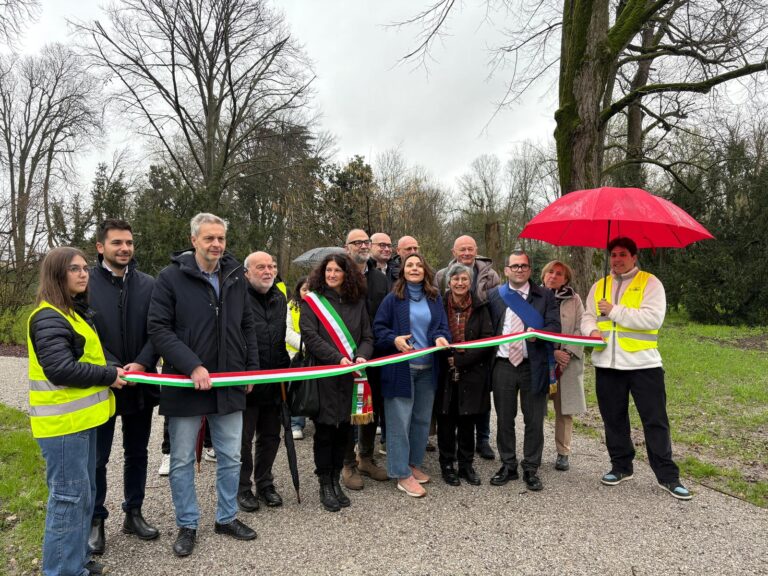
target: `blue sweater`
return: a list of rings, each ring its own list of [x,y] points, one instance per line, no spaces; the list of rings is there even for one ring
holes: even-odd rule
[[[409,298],[399,299],[391,292],[383,300],[377,312],[373,325],[376,351],[381,355],[386,355],[398,353],[394,343],[395,337],[412,333],[410,322],[410,302]],[[385,398],[402,397],[411,397],[411,385],[410,366],[407,361],[381,367],[382,394]],[[447,318],[440,296],[435,300],[426,299],[431,316],[427,332],[427,336],[430,347],[435,341],[438,337],[444,337],[450,342],[451,336]],[[437,389],[438,371],[436,367],[439,363],[435,363],[432,372],[432,380],[433,390]]]

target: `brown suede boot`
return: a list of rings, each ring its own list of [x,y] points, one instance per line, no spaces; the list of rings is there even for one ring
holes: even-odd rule
[[[375,461],[371,458],[362,458],[358,457],[358,463],[357,467],[361,475],[368,476],[377,481],[387,481],[389,478],[385,469],[377,465]]]
[[[362,478],[356,466],[352,465],[351,466],[345,465],[342,471],[342,480],[345,487],[351,490],[360,490],[364,487]]]

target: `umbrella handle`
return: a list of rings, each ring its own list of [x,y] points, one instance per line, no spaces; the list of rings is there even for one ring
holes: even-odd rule
[[[603,278],[606,278],[608,275],[608,268],[610,256],[610,251],[607,250],[610,242],[611,221],[609,218],[608,222],[606,244],[606,248],[607,252],[606,254],[604,268],[604,274]],[[604,280],[603,285],[603,290],[602,299],[605,299],[606,293],[606,283]]]

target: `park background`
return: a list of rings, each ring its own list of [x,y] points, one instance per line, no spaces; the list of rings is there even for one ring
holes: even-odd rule
[[[439,269],[449,260],[452,240],[463,233],[476,237],[481,253],[499,262],[518,245],[533,254],[536,271],[553,256],[573,263],[582,296],[603,265],[601,251],[555,247],[516,237],[526,222],[551,201],[571,191],[603,185],[638,186],[677,203],[717,238],[679,250],[645,250],[640,264],[663,279],[670,311],[659,343],[666,367],[673,439],[685,476],[764,508],[768,500],[768,390],[766,371],[768,344],[768,245],[768,126],[765,101],[768,2],[760,0],[638,1],[580,3],[520,0],[358,3],[243,0],[119,1],[106,4],[13,0],[0,4],[0,340],[5,354],[23,353],[25,326],[41,257],[54,245],[76,245],[94,257],[94,225],[107,216],[132,221],[140,269],[156,275],[171,252],[188,246],[188,220],[199,211],[211,211],[229,220],[228,249],[239,258],[257,248],[273,253],[288,284],[304,271],[291,266],[292,259],[310,247],[339,245],[350,227],[416,236],[429,262]],[[0,552],[0,565],[21,538],[21,564],[33,557],[41,519],[40,462],[22,414],[2,411],[0,530],[13,536]],[[591,395],[589,412],[578,424],[583,434],[601,435],[600,421]]]

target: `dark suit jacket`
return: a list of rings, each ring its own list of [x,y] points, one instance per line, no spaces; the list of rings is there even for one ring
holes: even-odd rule
[[[542,330],[550,332],[560,333],[561,329],[559,307],[553,293],[549,289],[534,285],[529,280],[529,291],[527,302],[543,316],[544,322]],[[529,340],[525,341],[528,356],[531,366],[532,390],[538,393],[548,393],[549,377],[548,355],[551,344],[538,338],[534,341]],[[496,287],[489,292],[488,297],[494,328],[495,335],[503,334],[504,319],[507,307],[499,293],[500,288]]]

